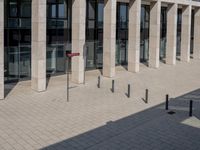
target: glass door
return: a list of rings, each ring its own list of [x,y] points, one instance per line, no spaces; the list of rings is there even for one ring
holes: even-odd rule
[[[149,29],[150,13],[150,6],[148,5],[142,5],[141,10],[141,29],[140,34],[141,32],[140,36],[141,34],[140,39],[141,37],[140,42],[140,61],[143,62],[147,62],[149,58]]]
[[[166,7],[162,7],[161,10],[161,18],[160,22],[161,20],[160,35],[160,60],[163,60],[166,56],[166,40],[167,24],[167,9]]]
[[[5,81],[8,82],[13,82],[21,80],[25,80],[30,79],[31,75],[31,8],[31,0],[7,0],[9,1],[5,1],[5,17],[4,15],[5,23],[5,32],[4,36],[5,46],[5,57],[4,55],[5,61],[5,69],[4,67],[5,73]]]
[[[71,0],[48,0],[47,3],[47,65],[47,74],[50,75],[64,74],[66,71],[66,53],[71,52]]]
[[[86,67],[88,70],[95,69],[101,69],[103,65],[103,21],[104,5],[104,1],[102,0],[87,0],[86,26],[86,46],[87,48]]]
[[[127,55],[128,43],[128,3],[124,3],[118,2],[117,5],[117,30],[116,35],[117,33],[116,40],[116,65],[127,65],[128,53]]]
[[[179,57],[181,52],[180,53],[181,49],[181,37],[182,23],[182,9],[178,9],[177,24],[177,51],[176,55]]]

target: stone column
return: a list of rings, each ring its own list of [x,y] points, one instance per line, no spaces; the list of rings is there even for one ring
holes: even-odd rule
[[[72,81],[80,84],[84,82],[84,61],[83,54],[85,46],[85,30],[86,12],[86,0],[73,0],[72,3],[72,52],[75,53],[80,53],[80,56],[76,56],[72,58]]]
[[[176,63],[176,48],[177,32],[177,4],[169,4],[167,12],[167,34],[166,51],[166,64],[175,65]]]
[[[4,99],[4,0],[0,0],[0,99]]]
[[[32,81],[31,85],[33,90],[40,92],[45,91],[46,89],[46,6],[46,0],[32,0],[32,48],[31,52],[32,58],[32,65],[31,63],[32,71]]]
[[[133,72],[137,72],[139,71],[140,57],[140,26],[141,4],[141,0],[131,0],[129,3],[129,36],[128,53],[128,71]]]
[[[200,8],[195,8],[195,12],[194,25],[194,43],[193,58],[196,59],[200,59]]]
[[[160,22],[161,6],[161,2],[159,1],[155,2],[151,2],[150,7],[150,26],[149,43],[149,67],[156,68],[160,67],[159,66],[159,59],[160,43]]]
[[[181,41],[181,61],[189,62],[190,60],[190,42],[191,38],[190,40],[191,34],[191,6],[183,6],[182,11],[183,9],[182,14],[182,24]]]
[[[104,27],[103,44],[103,75],[106,77],[114,77],[115,75],[115,66],[116,48],[116,0],[104,0],[104,5],[105,3],[104,10]]]

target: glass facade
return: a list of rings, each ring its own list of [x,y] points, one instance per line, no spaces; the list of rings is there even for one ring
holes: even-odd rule
[[[104,5],[104,0],[87,0],[86,17],[86,43],[87,51],[86,66],[87,70],[94,69],[101,69],[103,65],[103,23]]]
[[[117,22],[116,39],[116,65],[127,65],[128,53],[127,55],[128,43],[128,11],[128,3],[123,3],[119,2],[118,4],[117,2]]]
[[[141,24],[140,39],[141,37],[140,42],[140,61],[143,62],[147,62],[149,58],[149,29],[150,13],[150,6],[148,5],[142,5],[141,10]]]
[[[195,16],[195,12],[196,11],[192,10],[191,24],[191,44],[189,45],[191,45],[190,49],[190,53],[193,54],[194,40],[194,22]]]
[[[181,46],[181,37],[182,23],[182,9],[178,9],[177,24],[177,50],[176,55],[179,56],[180,56]]]
[[[31,4],[31,0],[5,0],[5,17],[4,15],[5,22],[5,33],[4,37],[5,41],[5,81],[15,81],[27,79],[30,79],[31,75]],[[62,74],[66,72],[66,53],[71,52],[71,39],[72,35],[71,31],[72,25],[72,0],[47,0],[47,59],[47,74],[51,75],[60,73]],[[103,65],[103,34],[104,0],[86,0],[86,47],[87,51],[86,56],[86,66],[87,70],[94,69],[102,69]],[[117,2],[116,29],[116,65],[127,65],[128,55],[128,33],[129,3]],[[140,62],[148,62],[149,56],[149,37],[150,15],[150,5],[141,5],[140,52]],[[161,11],[160,45],[160,59],[163,60],[166,56],[166,43],[167,21],[167,8],[162,6]],[[181,38],[182,9],[178,9],[177,26],[177,56],[180,56]],[[193,53],[194,23],[194,9],[192,12],[191,35],[191,53]]]
[[[61,73],[61,74],[65,73],[66,69],[66,53],[71,51],[71,9],[72,3],[71,5],[71,0],[47,0],[47,73],[48,75],[57,74]]]
[[[162,59],[166,58],[166,36],[167,32],[166,34],[167,30],[167,9],[166,7],[162,7],[161,10],[161,21],[160,26],[161,24],[160,39],[160,60],[164,60]]]
[[[5,32],[4,36],[5,46],[5,54],[4,58],[5,62],[4,61],[5,65],[4,71],[5,69],[5,82],[11,82],[20,80],[29,79],[31,76],[31,0],[6,0],[5,3],[5,17],[4,15],[5,23]]]

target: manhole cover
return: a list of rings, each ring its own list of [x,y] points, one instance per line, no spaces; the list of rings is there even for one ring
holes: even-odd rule
[[[172,115],[176,113],[174,111],[170,111],[169,110],[168,114]]]

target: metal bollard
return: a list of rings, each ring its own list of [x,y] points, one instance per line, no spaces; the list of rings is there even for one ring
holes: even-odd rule
[[[168,107],[169,103],[169,95],[166,95],[166,100],[165,109],[168,110],[169,110],[169,105]]]
[[[115,80],[112,80],[112,93],[116,92],[115,91]]]
[[[100,88],[100,76],[98,76],[98,82],[97,87]]]
[[[149,91],[147,88],[145,94],[145,99],[146,103],[148,103]]]
[[[193,113],[193,102],[194,101],[190,100],[189,111],[189,116],[192,117]]]
[[[128,88],[127,97],[130,98],[130,84],[128,84]]]

